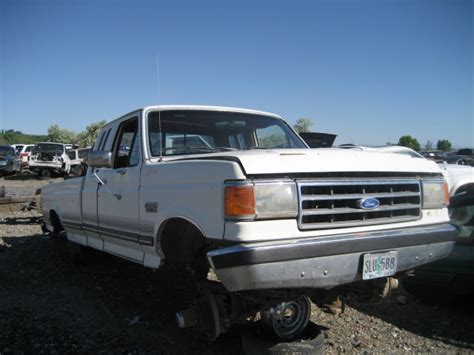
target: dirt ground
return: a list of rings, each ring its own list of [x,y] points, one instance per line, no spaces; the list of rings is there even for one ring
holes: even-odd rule
[[[0,353],[20,352],[57,354],[66,352],[189,353],[213,353],[242,354],[240,336],[241,328],[236,327],[213,343],[205,343],[191,330],[178,330],[175,323],[175,313],[181,305],[177,292],[164,274],[106,254],[93,251],[87,253],[83,264],[75,265],[69,261],[67,249],[42,234],[37,219],[38,211],[0,213]],[[335,316],[323,312],[313,305],[312,320],[322,327],[326,338],[326,353],[414,353],[474,353],[474,310],[470,302],[463,301],[453,305],[440,305],[426,304],[398,289],[386,304],[378,305],[350,302],[343,315]],[[0,180],[8,195],[30,195],[44,183],[55,183],[57,179],[50,180],[20,179]]]

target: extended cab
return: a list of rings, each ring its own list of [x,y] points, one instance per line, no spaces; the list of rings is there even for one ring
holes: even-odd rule
[[[89,155],[87,175],[44,187],[42,195],[43,219],[46,228],[54,235],[66,235],[69,241],[110,253],[155,269],[167,264],[189,268],[196,279],[205,279],[210,266],[228,293],[201,292],[196,308],[177,313],[178,324],[182,327],[205,323],[211,338],[215,338],[233,323],[259,310],[278,336],[285,338],[300,333],[308,322],[310,311],[307,300],[314,292],[357,281],[383,278],[447,256],[454,246],[455,228],[449,223],[447,186],[440,169],[434,162],[399,154],[334,148],[310,149],[280,116],[259,111],[231,108],[196,106],[151,106],[132,112],[105,125]],[[239,311],[220,306],[222,297],[231,297]]]

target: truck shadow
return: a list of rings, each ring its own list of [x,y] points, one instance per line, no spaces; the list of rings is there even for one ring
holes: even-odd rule
[[[175,312],[188,303],[190,294],[180,292],[187,289],[176,287],[179,282],[168,273],[154,271],[107,254],[88,249],[81,264],[75,265],[70,260],[69,250],[66,243],[39,234],[34,236],[12,237],[0,237],[0,246],[0,317],[5,321],[0,323],[0,349],[6,348],[27,352],[51,351],[50,344],[56,344],[55,350],[60,352],[122,352],[127,351],[167,353],[241,353],[239,329],[235,329],[212,343],[205,342],[202,336],[192,330],[178,330],[175,320]]]
[[[441,341],[447,344],[468,349],[474,349],[474,328],[469,325],[474,324],[474,306],[468,297],[459,298],[454,301],[448,301],[447,296],[442,303],[443,295],[437,294],[437,302],[432,302],[428,303],[408,294],[401,288],[393,293],[385,303],[377,305],[359,302],[355,300],[347,302],[348,305],[365,314],[378,318],[395,326],[421,336]]]

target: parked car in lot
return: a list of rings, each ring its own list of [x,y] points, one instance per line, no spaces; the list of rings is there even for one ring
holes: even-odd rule
[[[67,154],[65,144],[60,143],[43,142],[35,144],[29,158],[28,164],[31,171],[38,173],[43,177],[49,177],[53,174],[61,175],[61,176],[69,174],[71,167],[69,158]]]
[[[451,164],[464,165],[474,166],[474,154],[473,149],[467,148],[466,148],[458,150],[455,154],[448,154],[446,157],[446,161]]]
[[[310,148],[325,148],[332,147],[337,135],[328,133],[312,132],[301,132],[299,134]]]
[[[413,274],[403,280],[403,284],[408,291],[418,296],[432,299],[434,295],[439,294],[446,296],[453,296],[474,294],[474,168],[469,166],[446,164],[442,164],[442,168],[450,187],[450,214],[451,220],[459,229],[457,241],[452,253],[445,259],[424,265],[416,268]]]
[[[445,160],[446,162],[446,152],[445,152],[441,150],[423,150],[419,152],[423,157],[427,159],[432,160],[438,163],[443,163]]]
[[[241,323],[260,312],[264,325],[281,339],[298,338],[307,327],[311,311],[309,297],[318,297],[334,287],[351,283],[381,280],[448,255],[454,246],[456,229],[449,223],[447,185],[440,168],[433,162],[401,154],[336,148],[310,149],[280,116],[255,110],[202,106],[151,106],[131,112],[105,125],[89,155],[89,167],[85,176],[45,186],[42,192],[43,224],[54,238],[65,238],[72,243],[97,249],[155,269],[162,267],[185,270],[200,286],[193,306],[176,314],[178,325],[182,327],[200,326],[211,340],[227,331],[232,324]],[[221,284],[206,281],[209,268],[213,269]]]
[[[16,144],[15,147],[22,161],[22,165],[23,167],[27,167],[28,165],[28,158],[34,146],[34,144]]]
[[[70,171],[72,175],[79,176],[83,176],[87,170],[87,165],[86,161],[88,156],[88,154],[91,148],[84,148],[68,150],[67,154],[70,160],[70,164],[71,168]]]
[[[14,145],[10,145],[15,149],[16,154],[19,154],[22,150],[25,145],[26,144],[12,144]]]
[[[21,172],[22,168],[21,160],[14,147],[9,145],[0,145],[0,174],[5,175],[12,174],[17,172]]]

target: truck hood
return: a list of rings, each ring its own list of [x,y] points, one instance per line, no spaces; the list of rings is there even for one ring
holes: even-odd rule
[[[190,157],[188,159],[207,159],[211,158],[239,160],[247,175],[279,174],[312,173],[347,172],[392,172],[423,173],[441,173],[441,169],[432,161],[404,154],[388,153],[376,151],[363,151],[350,149],[332,148],[324,148],[320,149],[298,149],[237,151],[209,154]]]

